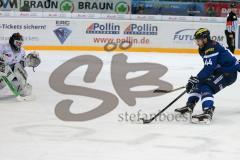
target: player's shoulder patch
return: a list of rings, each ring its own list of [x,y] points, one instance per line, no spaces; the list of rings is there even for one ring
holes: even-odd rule
[[[205,54],[203,58],[211,58],[219,55],[219,52],[216,52],[206,55]]]
[[[205,49],[204,53],[205,55],[209,55],[213,54],[217,52],[217,44],[219,44],[215,41],[212,41],[209,46]]]
[[[205,55],[210,55],[216,52],[214,47],[210,47],[205,50]]]

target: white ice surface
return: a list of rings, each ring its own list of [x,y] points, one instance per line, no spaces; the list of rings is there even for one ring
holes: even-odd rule
[[[211,125],[195,125],[187,122],[167,121],[146,125],[140,124],[132,124],[130,121],[120,122],[119,114],[127,112],[132,113],[154,113],[165,106],[174,98],[182,92],[180,91],[152,98],[138,98],[136,106],[130,107],[120,99],[113,88],[110,75],[110,69],[113,53],[73,52],[50,52],[42,51],[40,54],[42,58],[42,64],[37,68],[35,73],[28,69],[29,75],[29,81],[33,86],[33,93],[36,97],[36,100],[31,102],[16,102],[7,89],[2,90],[0,94],[0,160],[137,160],[146,160],[150,159],[163,160],[171,160],[182,159],[189,160],[226,159],[235,160],[240,159],[240,109],[239,92],[240,84],[239,80],[233,85],[215,96],[215,104],[216,108],[213,121]],[[91,121],[83,122],[66,122],[62,121],[55,116],[54,110],[57,103],[61,100],[67,98],[74,99],[74,103],[71,109],[72,112],[79,113],[93,108],[101,102],[92,98],[78,96],[64,95],[56,92],[50,88],[48,83],[50,74],[61,64],[69,59],[79,55],[94,55],[103,60],[104,65],[102,70],[95,83],[89,84],[83,82],[83,77],[86,67],[79,68],[71,74],[65,82],[68,83],[111,92],[119,98],[119,105],[116,109],[102,117]],[[185,84],[190,75],[195,75],[202,66],[201,58],[197,55],[183,54],[128,53],[128,62],[148,62],[159,63],[167,66],[169,70],[162,79],[172,83],[176,88]],[[186,101],[187,97],[186,95],[165,112],[172,115],[174,108],[183,106]],[[202,105],[198,104],[195,113],[200,113]]]

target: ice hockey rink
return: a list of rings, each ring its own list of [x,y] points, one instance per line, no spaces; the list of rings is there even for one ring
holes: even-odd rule
[[[239,128],[240,115],[239,92],[240,80],[238,79],[236,83],[215,96],[215,104],[216,108],[213,121],[210,125],[198,125],[190,123],[187,121],[164,120],[146,125],[132,122],[126,120],[122,121],[119,116],[124,113],[155,113],[164,107],[183,91],[178,91],[160,96],[149,98],[138,98],[136,106],[129,107],[126,103],[124,103],[114,90],[110,74],[112,56],[121,52],[110,53],[108,52],[95,52],[59,51],[40,51],[42,62],[35,72],[28,68],[29,80],[33,87],[34,101],[24,102],[17,102],[15,98],[11,96],[11,92],[6,88],[1,92],[0,115],[0,124],[1,128],[0,137],[0,159],[5,160],[116,160],[123,160],[136,159],[140,160],[157,159],[169,160],[182,159],[188,160],[227,159],[236,160],[240,158],[240,126]],[[92,55],[100,58],[103,62],[103,67],[94,83],[84,83],[83,78],[86,70],[86,66],[81,67],[73,72],[66,78],[66,83],[97,89],[109,92],[118,97],[119,103],[117,107],[111,112],[99,118],[93,120],[82,122],[68,122],[60,120],[56,115],[54,111],[57,103],[62,100],[67,98],[75,100],[70,111],[77,113],[85,112],[99,104],[99,100],[87,97],[61,94],[50,88],[49,83],[49,77],[56,68],[68,60],[78,55]],[[176,88],[185,85],[189,77],[196,74],[201,68],[203,64],[200,56],[191,54],[129,53],[124,53],[128,58],[128,63],[134,63],[149,62],[162,64],[168,68],[168,71],[161,79],[171,83]],[[185,95],[164,113],[171,115],[176,107],[180,107],[184,105],[188,96]],[[201,113],[201,106],[199,103],[194,113]],[[136,72],[131,76],[136,76],[140,73]]]

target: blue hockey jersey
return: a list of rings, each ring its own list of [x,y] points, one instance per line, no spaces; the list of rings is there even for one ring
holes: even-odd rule
[[[204,66],[202,70],[198,73],[197,78],[201,81],[207,79],[214,71],[219,70],[223,72],[232,72],[236,71],[236,68],[233,66],[236,66],[238,63],[237,59],[235,57],[231,52],[231,51],[219,43],[211,40],[205,46],[201,48],[199,48],[199,53],[203,60],[204,64]]]

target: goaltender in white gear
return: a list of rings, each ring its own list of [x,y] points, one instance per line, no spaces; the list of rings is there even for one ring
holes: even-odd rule
[[[39,54],[35,51],[26,55],[26,53],[22,46],[23,42],[23,38],[21,34],[19,33],[15,33],[9,38],[9,43],[5,44],[0,44],[0,77],[4,76],[8,79],[17,90],[18,93],[20,93],[20,96],[30,96],[32,91],[32,87],[28,82],[27,84],[27,79],[28,75],[25,69],[25,67],[32,67],[34,68],[38,66],[41,62],[40,57],[39,59]],[[5,82],[1,79],[0,80],[0,89],[2,89],[6,86]]]

